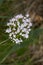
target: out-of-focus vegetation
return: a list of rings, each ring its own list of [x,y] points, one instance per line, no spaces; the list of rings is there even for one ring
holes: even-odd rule
[[[39,65],[43,65],[42,62],[43,64],[43,13],[41,8],[40,10],[41,7],[39,6],[43,6],[40,4],[43,4],[43,1],[41,0],[39,3],[39,0],[29,0],[31,1],[27,0],[0,0],[0,60],[0,64],[5,65],[36,65],[34,64]],[[27,11],[28,13],[29,11],[31,18],[34,13],[36,14],[36,15],[33,20],[32,23],[33,21],[33,27],[31,33],[30,31],[30,35],[29,39],[25,40],[22,44],[18,45],[16,45],[9,40],[5,42],[2,44],[1,43],[3,41],[7,39],[8,39],[8,35],[5,33],[5,29],[7,28],[6,24],[10,18],[14,16],[15,15],[20,13],[25,14]],[[36,5],[37,3],[37,7]],[[38,6],[38,10],[37,8]]]

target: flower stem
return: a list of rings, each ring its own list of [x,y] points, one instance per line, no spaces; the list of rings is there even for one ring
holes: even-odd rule
[[[7,40],[2,41],[0,44],[2,44],[8,41],[10,39],[5,39]]]

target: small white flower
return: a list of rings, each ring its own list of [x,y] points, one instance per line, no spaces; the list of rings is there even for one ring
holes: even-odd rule
[[[26,20],[24,19],[21,20],[24,22],[26,22]]]
[[[16,34],[18,34],[20,31],[19,27],[15,33]]]
[[[27,29],[31,28],[29,27],[31,26],[27,26]]]
[[[11,21],[7,23],[8,28],[9,27],[6,31],[6,33],[9,33],[9,37],[11,40],[12,41],[17,43],[15,44],[20,44],[22,41],[23,43],[23,41],[22,37],[27,39],[28,37],[29,39],[29,34],[31,30],[30,26],[31,27],[32,26],[31,19],[30,17],[29,19],[29,14],[26,14],[26,16],[24,16],[21,14],[14,16],[13,18],[8,21]],[[21,21],[18,20],[22,19],[21,20]]]
[[[31,29],[28,29],[28,31],[31,31]]]
[[[10,23],[11,22],[15,21],[15,18],[11,18],[13,19],[10,19]]]
[[[23,23],[22,25],[21,23],[20,29],[23,29],[24,27]]]
[[[26,17],[29,17],[29,14],[26,14]]]
[[[31,21],[29,19],[25,19],[27,20],[25,21],[29,23]]]
[[[19,41],[21,40],[15,39],[15,40],[16,44],[21,42]]]
[[[11,32],[11,28],[8,28],[6,31],[6,33],[10,33]]]
[[[7,23],[7,26],[11,25],[11,23]]]
[[[27,17],[22,18],[25,20],[26,18]]]
[[[32,25],[32,23],[29,23],[30,28]]]
[[[28,38],[28,34],[23,34],[21,35],[25,38]]]
[[[27,30],[28,29],[24,28],[23,27],[22,32],[26,32]]]
[[[26,33],[29,34],[29,31],[27,29]]]
[[[13,33],[12,31],[9,35],[9,37],[13,37],[11,36],[15,34]]]
[[[19,34],[22,36],[22,33]]]
[[[12,37],[8,37],[11,39],[12,41]]]
[[[20,42],[24,42],[23,41],[20,37]]]
[[[13,35],[14,38],[16,38],[16,35]]]
[[[28,38],[29,37],[28,34],[24,34],[26,35],[23,37]]]
[[[23,15],[21,14],[14,17],[17,19],[22,18],[23,18]]]
[[[25,22],[23,25],[25,26],[23,27],[25,27],[29,24]]]
[[[17,25],[20,26],[20,22],[18,20]]]

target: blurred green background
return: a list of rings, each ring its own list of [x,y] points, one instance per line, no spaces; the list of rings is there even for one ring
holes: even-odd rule
[[[34,14],[35,11],[36,14],[37,15],[36,11],[37,12],[33,4],[36,3],[38,4],[39,1],[37,0],[0,0],[0,61],[0,65],[43,65],[42,62],[43,64],[43,60],[41,63],[40,60],[43,59],[43,52],[42,54],[43,50],[43,20],[40,21],[38,20],[39,21],[35,20],[37,21],[34,20],[32,21],[33,23],[32,32],[31,30],[29,39],[23,41],[25,42],[21,43],[23,44],[17,45],[14,43],[13,43],[9,40],[8,40],[2,44],[1,43],[2,42],[7,39],[8,39],[8,34],[5,33],[5,31],[7,27],[6,25],[10,18],[14,17],[13,16],[18,14],[21,13],[24,15],[26,14],[26,11],[27,13],[29,9],[30,15],[32,15],[31,12]],[[33,10],[31,10],[32,8],[33,6]],[[40,15],[39,13],[41,12],[37,13]],[[33,21],[34,21],[36,22],[34,23]],[[37,6],[38,8],[38,5]]]

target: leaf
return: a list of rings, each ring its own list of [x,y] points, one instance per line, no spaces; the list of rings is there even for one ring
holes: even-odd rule
[[[24,40],[23,43],[22,43],[19,45],[11,42],[10,40],[0,45],[0,64],[4,62],[5,60],[11,53],[16,51],[22,48],[26,47],[31,44],[36,43],[36,40],[37,42],[40,35],[43,31],[43,29],[38,29],[40,28],[33,30],[30,32],[30,36],[29,39]],[[8,35],[5,35],[5,39],[6,37]],[[3,35],[3,37],[4,37],[4,36]]]

